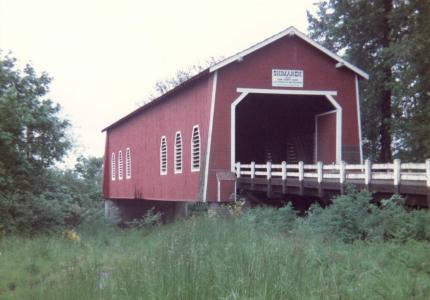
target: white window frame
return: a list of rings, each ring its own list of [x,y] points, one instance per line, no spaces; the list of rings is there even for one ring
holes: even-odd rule
[[[120,149],[118,152],[118,179],[121,180],[123,179],[123,161],[122,152]]]
[[[131,151],[129,147],[127,148],[126,149],[126,179],[131,179],[132,173],[131,162],[132,164],[131,157]]]
[[[112,152],[111,157],[111,180],[114,181],[116,180],[116,165],[115,152]]]
[[[201,137],[200,132],[199,125],[194,125],[192,130],[191,139],[191,172],[196,172],[200,171],[201,161]],[[194,134],[195,130],[197,131],[198,147],[197,153],[198,161],[198,167],[194,167],[194,159],[195,151],[194,153],[195,148],[194,141]]]
[[[162,136],[160,140],[160,175],[167,175],[168,165],[168,151],[167,138],[166,136]],[[165,162],[164,171],[163,168],[163,142],[164,140],[165,150],[164,154],[165,158]]]
[[[181,131],[177,131],[175,134],[174,145],[174,174],[181,174],[183,169],[183,149],[182,136]],[[177,140],[179,136],[180,145],[180,149],[179,148],[178,150]],[[179,154],[180,157],[178,162],[178,154]],[[178,151],[179,149],[180,151],[180,153],[178,153]]]

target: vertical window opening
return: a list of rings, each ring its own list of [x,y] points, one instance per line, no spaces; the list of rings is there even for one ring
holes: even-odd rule
[[[126,151],[126,179],[131,179],[131,155],[130,148],[127,148]]]
[[[123,179],[123,164],[122,151],[120,150],[118,154],[118,179],[121,180]]]
[[[115,181],[116,177],[116,168],[115,153],[112,153],[111,158],[111,177],[112,181]]]
[[[175,153],[174,158],[174,170],[176,174],[178,173],[182,173],[182,139],[181,132],[176,132],[175,140],[174,153]]]
[[[200,169],[200,157],[201,153],[200,142],[200,136],[199,127],[200,126],[196,125],[193,128],[192,134],[191,149],[191,170],[194,171],[199,171]]]
[[[167,173],[167,141],[165,136],[164,135],[161,139],[160,148],[160,174],[162,175],[166,175]]]

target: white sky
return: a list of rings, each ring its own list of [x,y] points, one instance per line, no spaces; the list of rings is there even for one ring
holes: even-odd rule
[[[76,154],[103,156],[105,135],[100,130],[136,108],[150,94],[156,80],[171,76],[179,69],[202,62],[211,57],[229,56],[250,46],[290,26],[294,26],[305,33],[307,28],[306,9],[313,10],[314,0],[275,0],[271,1],[247,0],[216,0],[212,1],[194,0],[174,1],[118,0],[0,0],[0,48],[4,53],[10,50],[21,64],[32,62],[38,72],[45,71],[54,79],[51,85],[50,98],[63,106],[63,113],[73,124],[72,133],[75,138],[75,150],[68,158],[68,164],[72,165]]]

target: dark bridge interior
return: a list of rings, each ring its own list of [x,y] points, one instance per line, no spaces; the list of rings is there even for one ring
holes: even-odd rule
[[[236,160],[245,163],[249,163],[254,160],[257,163],[264,163],[270,160],[275,163],[279,163],[285,160],[289,163],[296,163],[301,160],[307,163],[313,163],[314,159],[315,119],[315,115],[335,109],[330,102],[323,96],[270,95],[262,94],[250,94],[236,107]]]

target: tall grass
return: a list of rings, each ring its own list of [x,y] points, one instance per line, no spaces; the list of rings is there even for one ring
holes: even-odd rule
[[[371,194],[352,191],[346,195],[334,200],[329,209],[312,208],[307,218],[297,218],[290,205],[278,210],[265,208],[255,209],[243,214],[237,208],[231,210],[235,217],[194,217],[165,226],[154,226],[153,219],[136,222],[138,229],[124,231],[106,224],[88,224],[80,229],[81,239],[68,240],[60,236],[40,236],[35,238],[7,237],[0,241],[0,299],[11,299],[299,299],[426,299],[430,298],[430,246],[429,241],[430,215],[424,211],[409,212],[402,207],[399,197],[384,201],[381,209],[371,202]]]
[[[213,299],[430,299],[430,245],[427,241],[383,242],[369,242],[359,240],[353,243],[346,243],[338,238],[328,239],[315,232],[312,224],[306,219],[287,219],[291,215],[289,210],[258,209],[238,217],[194,217],[150,230],[122,230],[103,224],[92,225],[78,230],[81,236],[81,243],[72,243],[61,237],[43,236],[30,239],[7,237],[0,241],[0,299]]]

